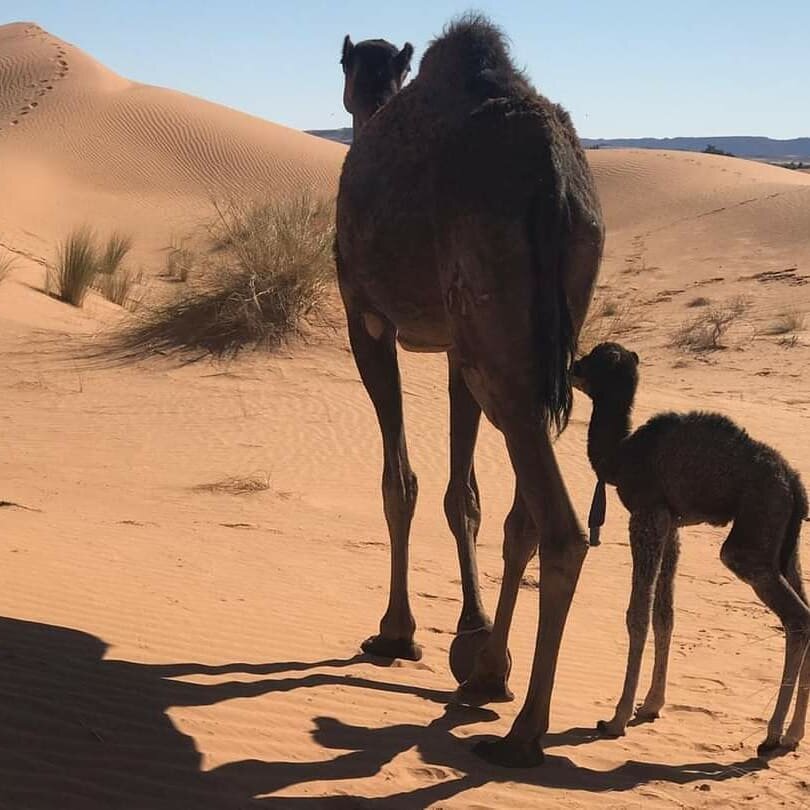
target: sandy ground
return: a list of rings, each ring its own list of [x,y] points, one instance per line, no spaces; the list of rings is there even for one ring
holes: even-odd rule
[[[697,527],[684,531],[668,702],[663,718],[616,741],[594,739],[594,721],[610,716],[623,676],[630,561],[624,512],[611,494],[603,545],[589,554],[566,632],[543,768],[508,772],[486,766],[469,752],[475,738],[507,731],[520,702],[479,711],[446,709],[453,685],[446,657],[461,600],[454,546],[441,507],[448,466],[444,359],[440,356],[401,355],[407,424],[421,494],[412,534],[412,593],[424,660],[381,667],[357,655],[359,640],[374,631],[386,599],[389,554],[379,495],[381,439],[341,329],[274,356],[184,366],[156,361],[123,368],[88,368],[69,360],[79,341],[125,316],[93,294],[82,311],[42,295],[43,267],[65,230],[82,218],[104,228],[125,222],[138,240],[138,259],[156,276],[167,240],[207,212],[211,188],[249,194],[308,186],[332,194],[344,149],[177,93],[130,83],[34,25],[0,26],[0,234],[18,261],[0,291],[0,515],[0,808],[247,808],[802,807],[810,803],[808,746],[762,767],[753,757],[778,686],[783,642],[777,622],[717,559],[723,531]],[[780,314],[807,312],[810,296],[810,176],[737,159],[679,153],[591,151],[610,231],[592,332],[614,334],[643,357],[637,423],[660,409],[719,409],[777,448],[810,480],[808,337],[801,322],[790,335],[765,334]],[[501,528],[514,483],[499,434],[485,424],[476,457],[484,509],[480,562],[487,606],[493,610],[500,578]],[[747,308],[724,338],[727,349],[695,357],[670,346],[673,332],[707,308],[687,306],[700,295],[719,305],[743,295]],[[557,445],[566,481],[584,518],[593,481],[584,450],[589,404],[578,398],[572,423]],[[537,562],[531,563],[513,629],[513,689],[523,701],[536,628]],[[235,478],[266,482],[258,492],[237,495],[209,485]]]

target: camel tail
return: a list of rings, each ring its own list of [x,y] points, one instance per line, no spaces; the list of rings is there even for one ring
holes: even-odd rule
[[[528,230],[533,264],[536,269],[538,282],[536,288],[534,306],[534,331],[540,369],[541,403],[541,415],[549,431],[553,427],[559,435],[567,426],[573,399],[570,378],[570,368],[576,353],[577,340],[564,283],[564,257],[570,229],[570,222],[564,199],[560,193],[549,194],[544,188],[535,198],[530,208]]]
[[[808,515],[808,502],[807,495],[799,475],[793,471],[791,479],[791,487],[793,495],[793,509],[787,526],[783,543],[780,553],[780,569],[784,573],[793,558],[798,552],[798,546],[802,523]]]

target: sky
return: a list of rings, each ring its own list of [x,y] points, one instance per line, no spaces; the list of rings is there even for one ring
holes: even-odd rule
[[[810,2],[806,0],[736,0],[657,2],[500,0],[474,4],[505,30],[511,40],[513,57],[542,93],[569,109],[581,136],[592,138],[745,135],[789,138],[810,135]],[[298,129],[349,127],[351,118],[343,109],[339,55],[344,34],[355,40],[382,37],[400,46],[408,39],[416,48],[413,75],[426,46],[449,19],[472,6],[453,0],[288,0],[194,0],[0,0],[0,22],[33,21],[130,79],[176,89]]]

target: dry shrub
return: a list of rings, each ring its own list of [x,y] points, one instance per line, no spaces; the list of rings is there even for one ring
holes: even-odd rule
[[[118,336],[109,350],[123,359],[135,359],[157,353],[167,354],[200,350],[219,356],[233,356],[246,347],[276,347],[300,332],[305,321],[315,314],[334,272],[332,250],[334,230],[332,205],[305,194],[282,202],[264,202],[218,209],[216,229],[221,247],[210,260],[207,274],[173,300],[154,308]]]
[[[804,327],[805,321],[805,314],[795,309],[791,309],[780,313],[777,317],[765,330],[765,334],[774,336],[781,335],[785,335],[801,331]]]
[[[188,280],[191,271],[198,261],[196,253],[189,248],[184,240],[177,241],[173,239],[168,251],[166,265],[166,275],[171,279],[175,281],[184,282]]]
[[[748,301],[741,296],[730,300],[721,305],[711,307],[692,320],[682,325],[675,333],[670,344],[682,350],[696,353],[719,350],[725,348],[722,342],[724,336],[733,323],[739,319],[748,307]]]
[[[694,308],[708,306],[711,302],[709,298],[702,296],[698,296],[692,299],[685,305],[690,308]]]
[[[611,299],[600,301],[595,297],[590,306],[578,339],[578,354],[582,355],[586,354],[597,345],[606,341],[615,341],[633,331],[638,327],[639,317],[637,310],[629,303],[616,301]]]
[[[248,494],[270,490],[270,478],[269,474],[260,474],[262,475],[244,476],[235,476],[224,479],[220,481],[207,484],[195,485],[194,490],[199,492],[218,493],[235,495]]]

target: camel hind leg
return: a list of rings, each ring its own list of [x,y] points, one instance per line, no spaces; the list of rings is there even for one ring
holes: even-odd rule
[[[799,671],[799,678],[794,713],[789,726],[783,738],[783,745],[789,749],[795,749],[804,736],[808,706],[810,699],[810,650],[806,644],[803,661]],[[806,605],[810,605],[802,580],[802,573],[797,549],[787,565],[787,569],[784,573],[789,584]]]
[[[417,481],[409,463],[404,426],[399,370],[396,355],[395,332],[392,325],[379,316],[375,316],[375,324],[381,327],[376,337],[368,331],[363,312],[349,311],[348,328],[351,346],[361,378],[374,406],[382,433],[384,456],[382,487],[384,510],[389,532],[391,556],[389,603],[381,622],[379,634],[368,638],[361,646],[365,652],[386,657],[420,660],[421,648],[414,642],[415,622],[410,606],[408,591],[408,549],[410,528],[417,497]]]
[[[482,604],[477,566],[476,541],[481,520],[480,497],[475,474],[473,458],[480,420],[481,409],[466,385],[457,355],[451,350],[448,354],[450,414],[450,477],[444,500],[444,507],[448,524],[456,540],[461,578],[463,602],[455,636],[450,649],[450,667],[458,683],[464,682],[472,671],[476,656],[491,634],[492,624]]]
[[[721,549],[721,559],[730,570],[751,586],[761,601],[779,617],[785,631],[785,653],[783,670],[775,707],[768,725],[766,738],[758,747],[758,755],[766,756],[783,749],[791,741],[783,739],[782,734],[786,716],[799,678],[807,680],[806,655],[810,634],[810,608],[777,568],[772,550],[778,547],[778,542],[767,542],[771,538],[784,535],[784,523],[770,524],[767,511],[763,516],[755,512],[746,520],[746,514],[740,515]],[[768,504],[767,493],[763,492],[759,501],[753,504]],[[792,726],[794,733],[799,730]]]

